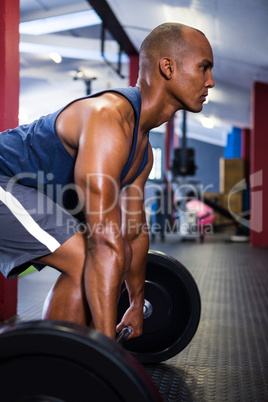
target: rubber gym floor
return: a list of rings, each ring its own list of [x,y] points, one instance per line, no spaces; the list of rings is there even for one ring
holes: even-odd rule
[[[167,236],[165,242],[155,239],[150,248],[162,251],[181,261],[188,269],[196,280],[200,292],[202,304],[201,320],[197,331],[191,343],[179,354],[165,362],[145,367],[158,387],[164,401],[268,401],[268,249],[253,248],[247,243],[233,243],[226,241],[227,235],[222,233],[206,237],[202,244],[199,240],[181,241],[174,235]],[[40,273],[35,272],[19,278],[18,320],[32,320],[40,318],[45,296],[57,277],[57,272],[47,267]]]

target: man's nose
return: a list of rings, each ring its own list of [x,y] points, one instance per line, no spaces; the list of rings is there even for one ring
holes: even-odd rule
[[[211,72],[209,70],[209,76],[206,82],[206,87],[209,88],[213,88],[215,85],[215,83]]]

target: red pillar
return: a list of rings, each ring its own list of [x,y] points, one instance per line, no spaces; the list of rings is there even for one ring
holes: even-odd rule
[[[19,0],[0,0],[0,52],[1,56],[0,71],[0,131],[17,126],[18,122],[19,92],[19,25],[20,15]],[[4,321],[16,315],[17,309],[17,279],[7,280],[0,273],[0,321]]]
[[[247,184],[249,183],[250,165],[250,142],[251,130],[247,128],[241,130],[241,156],[244,160],[245,162],[245,177]]]
[[[254,84],[253,95],[253,128],[251,136],[250,154],[250,158],[251,204],[251,246],[268,247],[268,242],[268,166],[267,156],[268,150],[268,84],[257,82]]]
[[[137,82],[139,69],[139,56],[137,55],[130,55],[129,58],[129,85],[135,87]]]

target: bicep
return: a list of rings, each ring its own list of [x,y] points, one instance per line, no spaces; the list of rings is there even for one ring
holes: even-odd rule
[[[126,152],[127,146],[122,128],[117,120],[101,122],[91,119],[90,124],[90,128],[85,127],[80,139],[78,153],[75,168],[75,182],[79,198],[82,205],[88,222],[92,224],[100,222],[103,224],[109,219],[118,221],[120,219],[119,210],[120,176],[127,157]]]

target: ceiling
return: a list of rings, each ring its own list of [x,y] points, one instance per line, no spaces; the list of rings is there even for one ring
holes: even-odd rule
[[[195,138],[221,145],[225,144],[227,132],[233,127],[251,127],[251,118],[252,90],[254,81],[268,82],[268,0],[110,0],[106,0],[113,12],[134,46],[138,50],[143,39],[154,27],[164,22],[175,21],[190,25],[203,31],[209,39],[213,49],[215,66],[213,70],[215,86],[210,92],[209,101],[200,114],[189,114],[189,135]],[[87,0],[20,0],[21,16],[20,34],[21,71],[20,122],[27,122],[43,114],[51,112],[75,98],[86,94],[86,81],[90,83],[90,88],[92,92],[113,87],[128,87],[128,57],[123,54],[121,77],[101,57],[101,21]],[[105,55],[116,68],[118,58],[118,44],[107,34],[105,44]],[[54,51],[62,56],[62,63],[56,64],[48,55]],[[64,16],[65,26],[61,27],[61,19],[52,28],[50,24],[55,16]],[[37,25],[31,26],[28,22],[38,20]],[[82,76],[76,75],[79,70]]]

